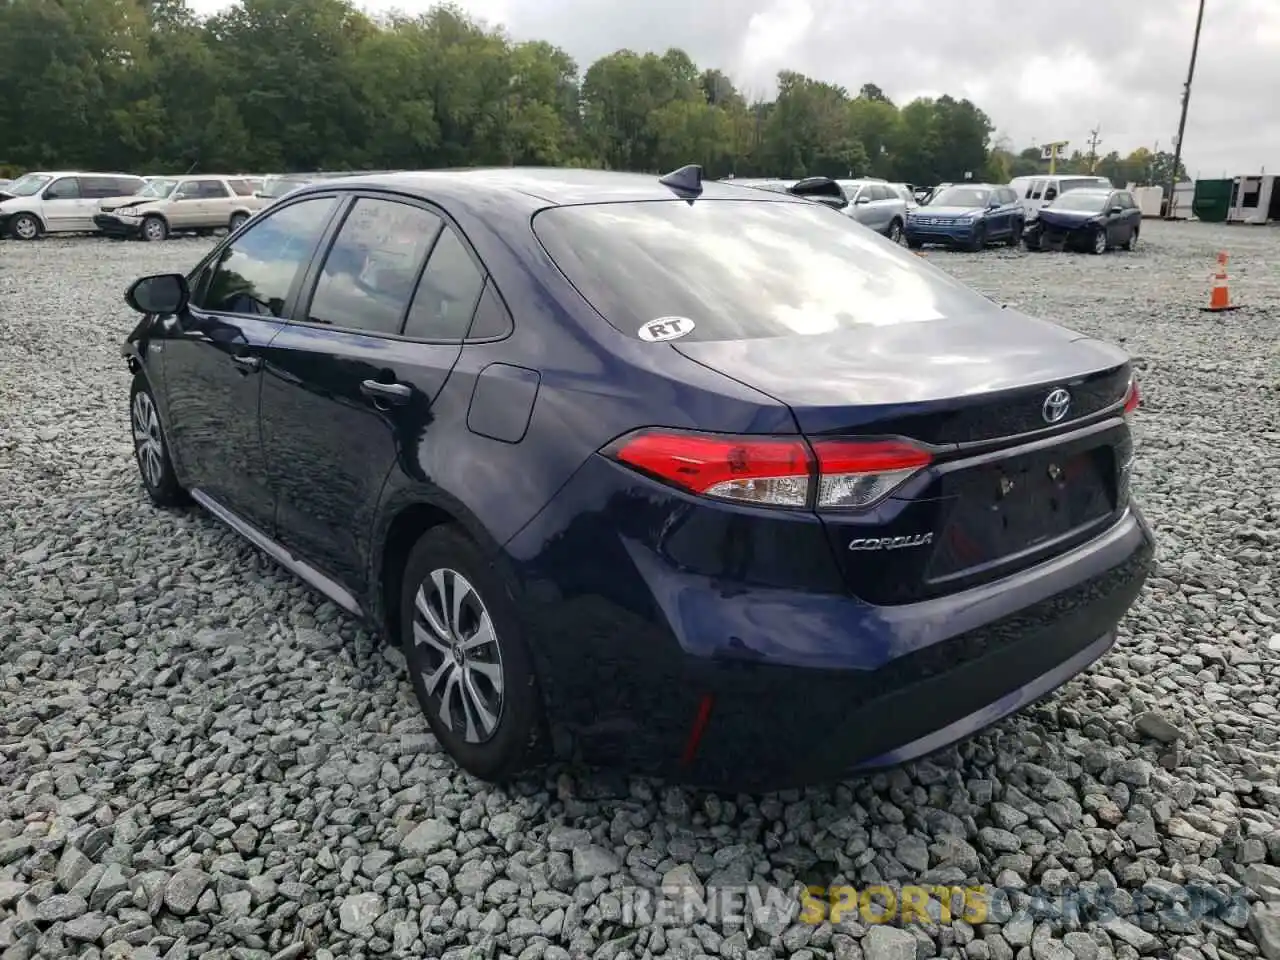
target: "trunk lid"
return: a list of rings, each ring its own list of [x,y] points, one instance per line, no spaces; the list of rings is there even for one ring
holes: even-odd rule
[[[1125,352],[1069,330],[992,304],[990,309],[928,322],[859,326],[821,335],[709,341],[678,340],[672,346],[684,356],[771,396],[792,409],[801,432],[811,436],[894,433],[931,444],[953,444],[995,440],[1047,428],[1041,411],[1049,389],[1062,385],[1073,393],[1069,422],[1121,400],[1127,381]]]
[[[765,393],[791,408],[801,432],[811,439],[897,436],[934,446],[934,462],[868,511],[821,511],[833,553],[851,592],[870,603],[886,605],[913,602],[972,587],[1042,561],[1077,545],[1115,521],[1127,504],[1127,470],[1132,451],[1128,427],[1119,416],[1098,416],[1123,401],[1131,372],[1125,352],[1052,324],[992,306],[989,311],[933,322],[861,327],[827,335],[673,343],[680,354]],[[1049,394],[1059,387],[1071,395],[1067,413],[1052,423],[1047,415]]]

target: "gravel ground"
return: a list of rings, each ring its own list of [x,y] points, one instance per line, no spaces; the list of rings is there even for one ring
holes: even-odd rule
[[[647,781],[560,768],[508,792],[461,775],[439,751],[418,711],[399,660],[335,609],[202,513],[164,514],[146,506],[131,457],[126,416],[127,375],[116,349],[133,322],[120,293],[136,274],[189,267],[209,240],[147,245],[80,239],[0,246],[0,957],[267,958],[349,956],[600,958],[653,956],[865,960],[1101,960],[1152,955],[1191,960],[1280,955],[1280,922],[1260,904],[1280,882],[1279,623],[1280,359],[1274,303],[1280,302],[1280,231],[1150,223],[1140,252],[1099,257],[992,250],[979,256],[930,251],[928,259],[1001,301],[1127,345],[1144,373],[1136,490],[1161,537],[1161,569],[1124,625],[1117,650],[1050,701],[927,763],[830,788],[758,798],[706,795]],[[675,884],[993,884],[1003,889],[986,921],[877,926],[851,912],[833,926],[768,917],[630,926],[622,914],[628,888],[662,883]],[[1216,250],[1232,250],[1233,294],[1247,308],[1218,317],[1201,313]],[[1074,911],[1021,889],[1093,896]]]

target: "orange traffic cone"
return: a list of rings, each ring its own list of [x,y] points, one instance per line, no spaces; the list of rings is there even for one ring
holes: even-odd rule
[[[1228,285],[1227,265],[1229,257],[1228,253],[1224,251],[1217,255],[1217,272],[1213,275],[1209,302],[1209,306],[1201,308],[1203,312],[1223,312],[1237,309],[1238,305],[1231,303]]]

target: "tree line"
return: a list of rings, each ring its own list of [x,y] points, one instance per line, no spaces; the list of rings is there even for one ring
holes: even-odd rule
[[[595,61],[583,72],[566,52],[544,41],[517,42],[446,3],[418,16],[370,17],[347,0],[245,0],[212,17],[198,18],[179,0],[0,0],[0,174],[40,168],[116,170],[147,174],[429,168],[487,165],[583,166],[653,172],[697,162],[712,176],[874,176],[924,185],[967,178],[1006,181],[1039,152],[1016,153],[990,145],[994,125],[970,100],[943,96],[897,105],[871,82],[856,92],[792,71],[781,71],[773,100],[749,96],[719,70],[701,69],[679,48],[658,53],[621,50]]]

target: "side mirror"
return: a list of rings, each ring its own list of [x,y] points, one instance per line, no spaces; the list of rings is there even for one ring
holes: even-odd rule
[[[125,295],[125,300],[132,309],[143,314],[158,314],[162,315],[179,313],[186,306],[189,298],[189,289],[185,277],[180,274],[161,274],[141,278],[133,283],[128,289]]]
[[[1110,212],[1113,214],[1119,214],[1124,212],[1124,208],[1120,205],[1116,205],[1111,208]]]
[[[844,209],[849,204],[844,198],[827,195],[815,195],[808,198],[838,210]]]
[[[869,197],[862,196],[864,197],[859,197],[856,201],[856,205],[863,205],[868,204],[871,202]]]

